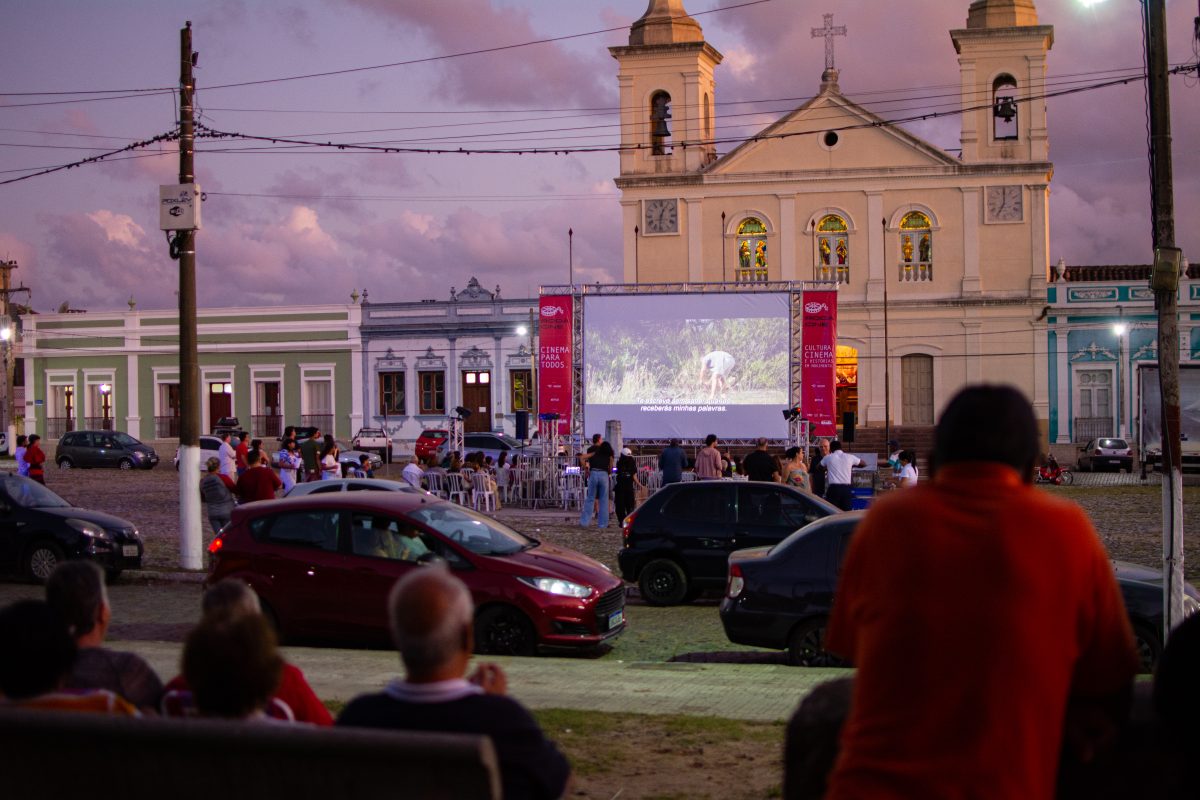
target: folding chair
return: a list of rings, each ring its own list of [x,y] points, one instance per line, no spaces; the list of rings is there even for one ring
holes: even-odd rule
[[[472,507],[476,510],[480,510],[481,501],[485,511],[495,511],[496,503],[495,495],[490,486],[489,476],[482,472],[475,472],[470,477],[472,487],[471,496]]]

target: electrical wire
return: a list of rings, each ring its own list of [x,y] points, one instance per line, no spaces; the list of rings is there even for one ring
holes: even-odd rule
[[[177,131],[170,131],[142,141],[132,143],[124,147],[74,162],[41,169],[36,172],[27,175],[0,181],[0,185],[6,185],[57,172],[93,163],[97,163],[116,155],[149,146],[159,142],[177,140],[179,135]]]

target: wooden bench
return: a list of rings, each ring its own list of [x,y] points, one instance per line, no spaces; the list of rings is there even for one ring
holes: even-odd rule
[[[97,714],[0,709],[0,779],[5,799],[114,796],[127,800],[225,800],[277,798],[284,800],[366,800],[376,798],[501,798],[500,770],[491,741],[485,736],[316,727],[304,725],[196,720],[114,718]]]

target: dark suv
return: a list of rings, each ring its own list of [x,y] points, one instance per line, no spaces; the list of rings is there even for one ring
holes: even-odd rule
[[[54,460],[61,469],[97,467],[117,467],[124,470],[137,468],[150,469],[157,465],[159,458],[154,449],[121,431],[98,430],[92,431],[70,431],[59,440]]]
[[[623,547],[617,557],[624,580],[638,583],[644,601],[653,605],[671,605],[694,600],[706,588],[720,588],[725,584],[727,555],[736,549],[775,544],[806,524],[839,512],[835,506],[813,495],[782,484],[745,481],[697,481],[666,485],[657,492],[624,521]]]

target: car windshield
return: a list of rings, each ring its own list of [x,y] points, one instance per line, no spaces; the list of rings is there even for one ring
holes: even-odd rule
[[[385,435],[381,429],[364,428],[359,430],[358,435],[360,437],[381,437]]]
[[[491,556],[511,554],[535,547],[538,542],[492,519],[467,509],[447,504],[437,504],[420,508],[410,513],[411,518],[477,554]]]
[[[44,486],[32,480],[15,476],[0,478],[0,487],[15,505],[24,508],[67,508],[72,507],[69,503]]]
[[[125,433],[118,432],[113,434],[113,438],[117,444],[124,447],[128,447],[141,444],[140,441]]]
[[[447,434],[447,431],[433,430],[426,430],[421,433],[419,438],[425,438],[430,439],[439,438],[445,438]]]

